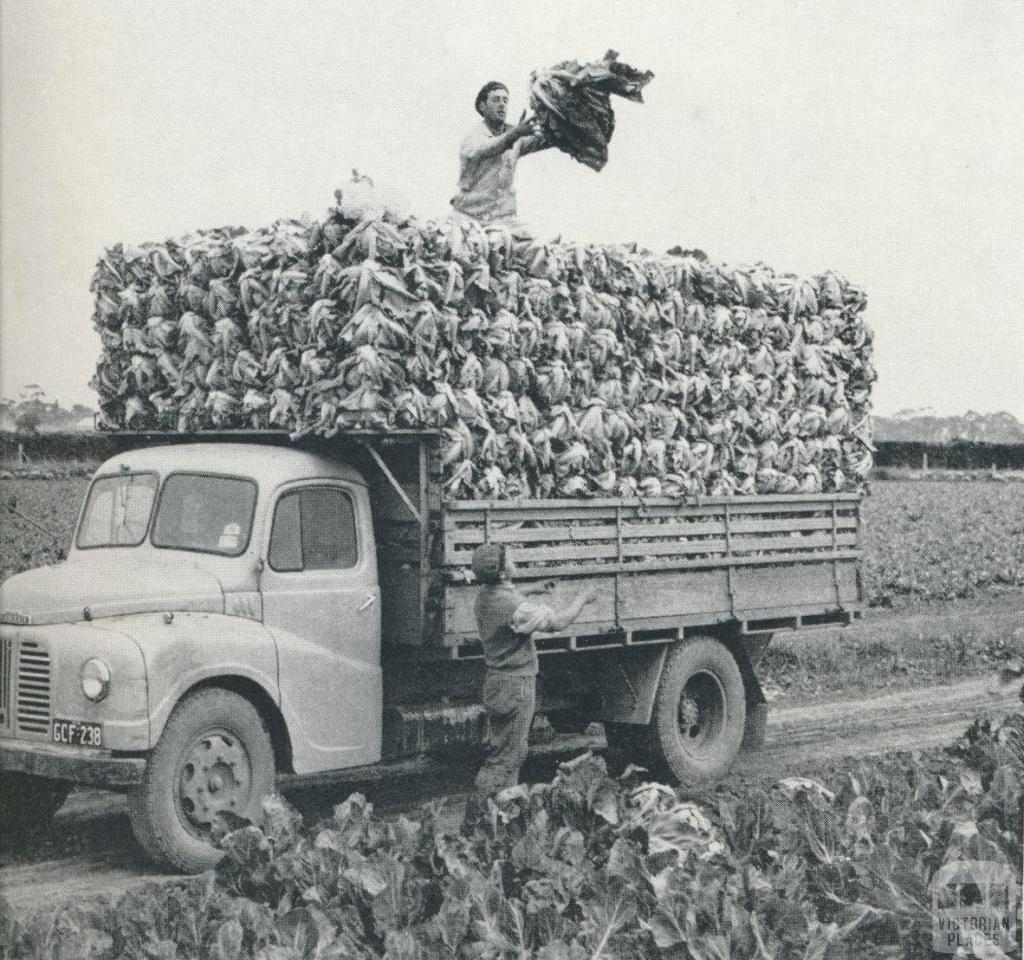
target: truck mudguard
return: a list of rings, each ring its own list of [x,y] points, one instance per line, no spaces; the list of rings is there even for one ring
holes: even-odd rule
[[[613,668],[600,672],[595,688],[600,707],[596,720],[645,725],[651,721],[654,701],[668,649],[667,644],[647,648],[636,647],[622,651]]]

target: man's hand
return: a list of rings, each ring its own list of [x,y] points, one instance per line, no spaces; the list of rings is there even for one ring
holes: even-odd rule
[[[514,134],[514,139],[532,135],[536,133],[536,119],[532,115],[528,116],[526,111],[524,110],[517,125],[513,127],[511,133]]]
[[[571,603],[564,607],[560,607],[560,612],[556,615],[552,610],[546,626],[543,628],[543,632],[553,633],[563,630],[571,624],[578,618],[585,607],[596,600],[600,595],[600,591],[595,587],[577,593]]]

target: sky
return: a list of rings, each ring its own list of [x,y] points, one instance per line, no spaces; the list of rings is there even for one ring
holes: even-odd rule
[[[655,72],[642,105],[619,101],[609,163],[599,175],[554,150],[522,160],[517,177],[520,215],[540,236],[703,248],[715,261],[803,273],[834,269],[866,288],[876,337],[876,412],[928,407],[940,414],[1007,410],[1024,421],[1024,70],[1024,3],[1019,0],[802,0],[634,2],[405,0],[245,0],[0,0],[0,394],[11,396],[31,382],[65,402],[94,402],[88,384],[100,346],[91,326],[90,276],[97,257],[113,243],[167,239],[200,227],[265,225],[280,217],[322,214],[356,167],[425,216],[444,213],[457,177],[457,145],[478,120],[471,105],[478,87],[493,78],[509,84],[512,120],[527,106],[529,72],[566,59],[592,60],[613,47],[627,63]]]

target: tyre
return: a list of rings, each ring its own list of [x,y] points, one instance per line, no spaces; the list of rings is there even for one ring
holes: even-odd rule
[[[223,855],[213,843],[212,831],[221,814],[229,813],[255,821],[260,817],[262,799],[274,791],[275,769],[273,752],[267,728],[255,707],[239,694],[217,688],[205,688],[185,697],[173,710],[157,745],[150,754],[142,783],[129,792],[128,805],[133,831],[144,850],[156,863],[185,873],[200,872],[216,865]]]
[[[1,772],[0,777],[0,836],[6,843],[15,843],[23,837],[37,833],[47,826],[70,792],[73,784],[16,772]]]
[[[674,777],[684,789],[698,789],[713,783],[727,773],[739,752],[744,736],[746,710],[744,685],[739,667],[732,653],[720,642],[711,638],[700,637],[684,641],[670,649],[664,666],[655,699],[652,721],[648,730],[651,753],[655,768]]]

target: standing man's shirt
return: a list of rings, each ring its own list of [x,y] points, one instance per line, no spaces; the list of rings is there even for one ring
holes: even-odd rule
[[[509,674],[533,676],[538,673],[538,661],[536,647],[532,637],[532,632],[549,630],[553,612],[546,605],[530,601],[507,583],[484,585],[479,589],[475,603],[475,613],[487,668]]]
[[[452,200],[452,206],[458,211],[483,222],[506,218],[515,218],[517,214],[514,181],[516,166],[520,157],[540,149],[546,144],[540,135],[521,137],[508,149],[498,154],[486,155],[482,151],[494,138],[512,129],[507,123],[495,135],[485,122],[480,122],[464,140],[460,149],[460,174],[457,194]]]

